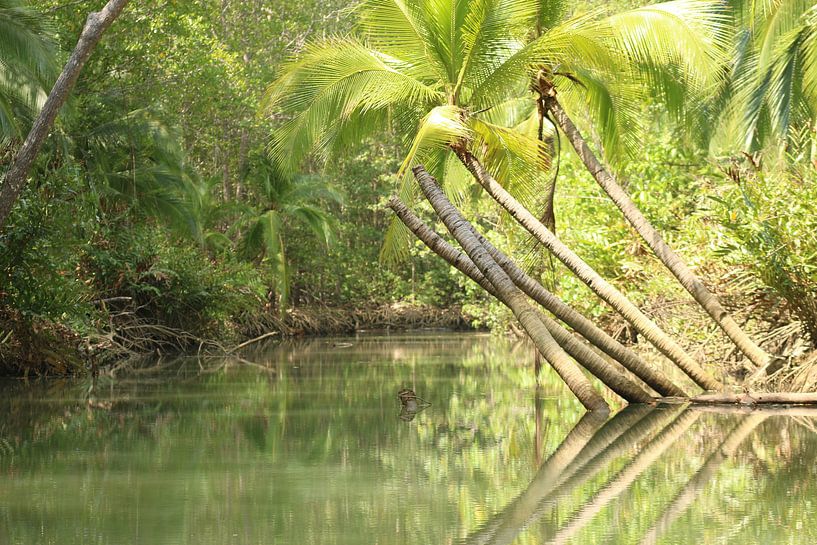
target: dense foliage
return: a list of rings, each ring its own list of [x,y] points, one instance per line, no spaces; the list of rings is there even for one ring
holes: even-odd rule
[[[317,103],[313,129],[298,131],[292,113],[280,110],[288,82],[284,63],[311,63],[333,76],[348,68],[340,55],[352,52],[395,77],[396,72],[368,49],[374,39],[393,54],[412,50],[406,36],[387,36],[370,21],[354,30],[357,13],[342,2],[279,3],[200,0],[193,2],[133,3],[110,29],[89,62],[0,238],[0,359],[6,366],[69,371],[97,349],[117,353],[194,348],[206,339],[237,340],[286,320],[288,308],[380,306],[402,301],[438,307],[462,306],[475,325],[504,326],[506,312],[418,244],[405,237],[397,259],[381,265],[383,242],[395,242],[395,229],[382,204],[406,181],[397,174],[414,160],[434,161],[442,133],[464,130],[479,134],[487,158],[532,206],[544,206],[543,189],[555,182],[558,235],[594,267],[675,330],[701,340],[708,332],[694,329],[686,316],[661,311],[681,295],[554,133],[545,147],[555,168],[531,177],[528,162],[542,167],[535,104],[526,94],[526,74],[503,75],[494,61],[514,49],[469,50],[477,41],[464,41],[464,63],[407,73],[428,87],[415,93],[372,79],[356,82],[357,106],[367,112],[361,125],[334,125],[339,105],[312,96],[327,81],[307,82],[295,106]],[[549,53],[561,68],[573,52],[589,63],[564,79],[575,88],[569,98],[585,112],[582,123],[644,213],[693,266],[706,271],[737,310],[750,305],[757,320],[779,325],[798,319],[814,341],[817,244],[811,208],[817,197],[812,163],[814,11],[781,1],[779,13],[744,2],[735,3],[737,31],[726,38],[728,13],[717,13],[711,51],[674,52],[666,43],[665,65],[697,58],[715,64],[729,48],[744,44],[747,59],[726,79],[695,81],[696,108],[671,78],[648,65],[642,80],[614,80],[600,68],[615,50],[603,54],[598,43],[623,43],[643,20],[604,18],[635,3],[617,2],[587,16],[588,6],[560,7],[550,20],[499,1],[493,17],[515,17],[514,37],[531,44],[525,55]],[[16,1],[0,2],[0,173],[8,167],[60,65],[74,45],[86,15],[102,2]],[[583,287],[466,183],[463,168],[444,160],[435,166],[450,174],[450,192],[492,241],[524,261],[529,269],[568,301],[616,329],[619,323]],[[502,94],[521,88],[525,101],[471,119],[465,130],[455,122],[459,113],[479,111]],[[730,133],[757,128],[745,146],[722,146]],[[709,3],[683,2],[660,8],[676,16]],[[329,154],[318,133],[341,128]],[[316,44],[326,36],[347,36],[328,49]],[[542,40],[542,30],[554,26],[562,32]],[[502,123],[519,129],[512,139]],[[689,33],[706,22],[702,20],[688,24]],[[641,65],[656,57],[628,59]],[[49,354],[25,348],[43,345]],[[406,106],[395,118],[393,105]],[[636,120],[642,131],[628,131]]]

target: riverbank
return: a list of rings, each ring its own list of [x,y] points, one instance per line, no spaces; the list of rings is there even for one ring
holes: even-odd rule
[[[72,327],[42,318],[28,318],[14,310],[0,309],[0,376],[61,376],[103,372],[110,367],[128,360],[136,361],[157,356],[169,356],[191,352],[216,355],[229,353],[263,339],[307,336],[344,335],[362,331],[438,329],[454,331],[475,329],[478,321],[459,306],[443,308],[407,303],[397,303],[346,308],[319,306],[306,306],[290,309],[281,314],[274,311],[234,317],[215,328],[204,331],[192,331],[171,327],[129,310],[128,301],[109,299],[106,303],[108,313],[105,325],[92,330]],[[763,308],[746,306],[735,313],[769,353],[781,357],[782,365],[771,374],[754,382],[753,387],[758,391],[808,392],[817,387],[817,351],[812,351],[800,323],[779,312],[768,312]],[[754,370],[734,349],[733,345],[689,301],[661,299],[645,306],[645,310],[663,327],[673,332],[694,357],[718,373],[725,384],[741,384]],[[636,335],[615,314],[607,314],[598,321],[603,328],[643,355],[660,361],[661,355]],[[522,336],[512,321],[506,321],[506,325],[513,336]]]
[[[461,307],[441,308],[403,303],[352,308],[337,308],[318,306],[292,308],[281,314],[273,312],[235,318],[218,330],[221,336],[169,327],[125,311],[111,312],[106,326],[93,330],[82,330],[41,318],[30,319],[11,309],[0,309],[0,376],[60,376],[97,372],[114,363],[127,359],[136,359],[154,355],[173,355],[192,351],[217,354],[229,352],[235,348],[260,337],[287,337],[349,334],[367,330],[401,330],[424,329],[467,330],[474,329],[473,320]]]

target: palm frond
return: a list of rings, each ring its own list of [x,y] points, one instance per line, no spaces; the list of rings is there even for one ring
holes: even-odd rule
[[[465,112],[456,106],[445,105],[433,108],[421,121],[410,148],[398,172],[398,176],[403,176],[414,163],[419,152],[436,148],[446,147],[460,140],[469,138],[471,132],[467,124],[463,121]]]
[[[620,51],[645,74],[659,81],[663,78],[657,73],[672,67],[681,67],[677,73],[686,79],[687,84],[699,91],[706,91],[719,82],[730,46],[729,19],[722,2],[703,0],[678,0],[646,6],[609,16],[605,21]]]
[[[366,126],[361,123],[364,114],[389,108],[409,110],[441,100],[440,92],[412,76],[411,64],[370,49],[351,39],[339,39],[309,46],[302,57],[286,66],[282,75],[269,86],[262,106],[266,112],[294,116],[276,132],[270,151],[273,158],[294,170],[305,156],[314,151],[322,151],[330,147],[328,136],[335,134],[340,126],[349,123],[356,123],[357,132],[364,133],[386,128],[381,126]]]
[[[46,96],[45,89],[51,82],[56,73],[56,47],[51,37],[51,29],[44,16],[18,0],[0,0],[0,139],[11,138],[21,138],[25,131],[24,127],[30,123],[35,113],[41,108]]]
[[[443,60],[433,54],[430,48],[430,31],[422,3],[410,0],[364,0],[358,7],[359,18],[358,27],[366,44],[373,49],[403,60],[410,66],[414,77],[424,80],[446,80],[446,71]]]

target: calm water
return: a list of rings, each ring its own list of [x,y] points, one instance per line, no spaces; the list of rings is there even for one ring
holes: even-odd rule
[[[626,409],[605,423],[581,415],[583,411],[552,375],[545,371],[537,388],[531,373],[531,351],[482,335],[427,334],[423,335],[306,341],[267,349],[248,358],[253,363],[207,361],[203,373],[195,360],[115,381],[101,381],[89,395],[89,383],[0,384],[0,544],[141,544],[432,545],[547,544],[817,544],[817,418],[803,410],[790,414],[720,414],[673,407]],[[401,415],[396,392],[409,386],[433,405],[416,415]]]

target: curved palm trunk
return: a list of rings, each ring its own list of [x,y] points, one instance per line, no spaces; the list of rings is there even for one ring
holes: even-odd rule
[[[556,322],[544,314],[537,312],[539,318],[559,345],[581,365],[618,395],[630,403],[650,403],[652,398],[648,392],[589,348]],[[493,285],[479,270],[470,259],[448,243],[432,230],[403,203],[393,196],[388,205],[405,225],[432,251],[470,278],[498,300],[510,308],[509,304],[495,289]]]
[[[666,243],[657,231],[642,214],[624,190],[598,160],[567,114],[554,96],[548,96],[545,101],[547,108],[552,114],[592,176],[622,212],[625,217],[664,265],[669,269],[679,282],[683,286],[744,354],[754,363],[763,368],[770,361],[770,356],[752,341],[749,337],[738,325],[717,299]]]
[[[574,329],[592,344],[600,349],[642,380],[657,392],[669,392],[661,395],[685,397],[686,393],[671,381],[662,373],[650,367],[632,351],[628,349],[547,290],[538,282],[527,274],[506,255],[495,247],[490,242],[475,231],[476,236],[492,257],[505,271],[519,288],[535,301],[551,312],[558,318]]]
[[[467,223],[444,195],[434,179],[421,167],[416,167],[413,172],[425,194],[440,218],[480,271],[490,282],[506,304],[510,307],[513,313],[539,350],[582,404],[590,411],[609,411],[609,407],[600,394],[595,391],[587,378],[578,367],[561,348],[539,318],[536,310],[528,304],[524,295],[513,283],[500,267],[495,263],[473,235]]]
[[[605,280],[554,235],[492,177],[470,152],[460,147],[454,147],[458,157],[487,192],[533,235],[542,243],[583,282],[635,327],[644,337],[688,375],[695,383],[706,390],[716,390],[721,387],[720,383],[704,370],[676,343],[620,292]]]
[[[74,86],[85,64],[104,33],[126,6],[129,0],[110,0],[99,12],[90,13],[76,45],[47,98],[31,129],[4,178],[0,193],[0,229],[1,231],[25,184],[29,172],[42,146],[50,132],[56,118]]]
[[[769,415],[758,413],[746,417],[724,440],[709,457],[704,464],[687,483],[666,508],[661,516],[653,525],[641,541],[641,545],[655,545],[663,534],[673,523],[679,517],[687,510],[701,491],[712,482],[712,477],[725,460],[733,456],[738,447]]]

